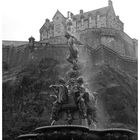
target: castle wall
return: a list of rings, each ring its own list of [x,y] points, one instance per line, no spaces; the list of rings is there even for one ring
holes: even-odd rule
[[[103,34],[102,35],[101,30],[94,31],[90,31],[84,30],[80,35],[80,41],[87,46],[91,47],[93,49],[97,49],[101,44],[112,50],[113,50],[122,56],[127,56],[131,58],[136,58],[136,51],[134,46],[130,44],[122,38],[120,37],[122,36],[117,36],[120,34],[115,35],[115,33],[111,36],[112,35]],[[63,36],[59,37],[54,37],[54,38],[49,40],[50,46],[42,45],[38,46],[37,49],[34,54],[38,55],[33,58],[36,58],[37,60],[41,60],[37,58],[44,57],[54,57],[54,58],[59,60],[60,58],[65,59],[62,57],[66,56],[67,53],[61,49],[61,48],[65,46],[64,44],[67,44],[67,41],[65,37]],[[15,67],[20,65],[24,65],[32,58],[32,54],[27,45],[26,49],[18,49],[15,47],[11,47],[9,48],[3,47],[3,61],[4,61],[11,67],[9,68]],[[112,64],[117,61],[110,58],[112,60]],[[61,57],[61,52],[64,55],[62,56]],[[25,47],[24,45],[23,48]],[[64,49],[65,51],[65,48]]]
[[[3,47],[2,50],[3,51],[2,54],[2,61],[7,62],[8,62],[8,56],[10,47]]]
[[[133,45],[130,44],[126,41],[121,38],[116,36],[117,37],[103,36],[101,38],[101,44],[102,44],[117,52],[121,55],[128,56],[135,58],[136,57],[135,55],[135,51]]]
[[[53,20],[54,26],[54,36],[60,36],[64,35],[66,30],[65,23],[66,22],[63,16],[58,12],[55,16]]]
[[[121,40],[116,40],[116,38],[115,37],[107,36],[102,36],[101,39],[101,44],[106,45],[104,46],[108,47],[113,50],[121,54],[121,55],[125,55],[125,50],[120,41]]]
[[[106,16],[99,16],[99,18],[97,18],[97,28],[106,27]]]
[[[96,17],[94,16],[90,17],[89,18],[89,28],[95,28],[96,26]]]
[[[75,33],[77,29],[77,25],[76,20],[74,20],[72,21],[71,32],[74,33]]]
[[[115,52],[112,51],[112,50],[105,47],[104,48],[104,58],[105,64],[108,64],[112,66],[113,68],[118,69],[122,71],[128,72],[129,74],[133,75],[137,75],[137,62],[134,58],[134,60],[128,57],[124,57],[119,55]]]
[[[41,46],[39,47],[33,52],[32,53],[28,47],[23,50],[17,50],[16,48],[12,48],[9,52],[6,52],[6,49],[3,49],[3,54],[8,56],[8,58],[4,57],[6,58],[3,57],[3,61],[7,63],[10,69],[18,67],[27,65],[27,64],[31,62],[29,61],[35,61],[33,62],[38,63],[41,59],[46,57],[47,58],[52,58],[56,60],[58,60],[63,63],[63,62],[67,60],[65,60],[68,54],[68,49],[67,45],[63,45],[59,44],[61,45],[55,45],[48,47],[50,46],[43,46],[45,47]]]
[[[97,48],[100,43],[100,35],[98,33],[92,32],[88,32],[84,31],[86,32],[83,31],[80,36],[80,41],[84,44],[89,46],[95,49],[96,48]]]
[[[133,44],[135,53],[136,58],[138,58],[138,40],[134,38],[133,40]]]
[[[80,64],[82,69],[82,75],[84,78],[86,84],[88,84],[88,89],[89,87],[90,91],[97,91],[101,88],[97,83],[96,79],[95,79],[97,74],[100,72],[102,66],[105,65],[110,65],[110,67],[112,67],[117,71],[118,71],[122,73],[124,72],[129,74],[132,75],[136,76],[137,74],[137,61],[126,57],[123,57],[119,55],[115,52],[108,48],[105,48],[107,47],[101,45],[101,46],[95,49],[91,48],[92,47],[86,46],[80,47],[79,52],[80,52],[79,59]]]
[[[41,40],[43,40],[47,38],[48,38],[48,32],[49,31],[45,30],[41,33]]]
[[[114,28],[114,29],[123,31],[123,23],[117,18],[119,17],[116,17],[113,7],[109,7],[111,8],[113,8],[109,10],[107,17],[107,27],[110,28]]]
[[[130,37],[124,32],[120,32],[119,36],[120,34],[120,38],[121,38],[127,42],[131,45],[133,45],[133,41],[131,37]]]
[[[137,58],[137,48],[138,44],[137,41],[132,41],[135,39],[131,39],[128,35],[127,36],[124,32],[113,29],[103,28],[95,28],[91,29],[86,29],[82,31],[79,31],[78,34],[80,34],[80,41],[84,44],[88,45],[94,48],[101,44],[104,45],[117,52],[121,55],[130,57],[135,58]]]
[[[84,21],[83,30],[87,29],[88,27],[89,29],[89,23],[88,19],[85,19]]]
[[[89,85],[93,88],[97,88],[96,89],[100,88],[100,87],[91,81],[95,81],[95,79],[94,74],[98,73],[100,69],[100,65],[101,66],[105,64],[108,64],[116,69],[127,72],[132,75],[137,75],[137,61],[134,59],[122,56],[117,53],[108,47],[103,46],[100,44],[97,45],[96,43],[90,43],[94,45],[92,47],[88,45],[78,45],[80,66],[82,68],[83,76],[87,78],[85,80],[90,81],[91,85]],[[27,47],[23,50],[15,50],[14,48],[10,51],[8,56],[9,56],[8,60],[10,60],[8,63],[10,67],[10,69],[17,69],[25,66],[31,62],[33,62],[36,64],[43,58],[50,58],[58,61],[58,65],[57,65],[60,72],[61,73],[65,71],[68,67],[69,69],[69,63],[65,60],[69,53],[67,44],[54,44],[54,45],[47,46],[49,45],[38,46],[33,52],[30,51],[28,47]],[[94,36],[96,42],[98,37],[100,36]],[[93,36],[95,34],[92,34],[92,38]],[[92,87],[93,85],[96,87]],[[87,37],[88,39],[88,34]]]
[[[82,31],[89,28],[94,28],[98,27],[96,28],[106,27],[107,26],[106,21],[106,17],[104,14],[103,16],[97,15],[97,17],[95,16],[90,16],[90,17],[86,19],[82,19],[74,22],[78,23],[77,24],[76,29],[78,31]],[[73,25],[74,27],[76,26],[74,25]]]
[[[82,26],[81,21],[77,21],[77,25],[76,30],[78,31],[82,29]]]
[[[63,36],[56,36],[58,37],[51,38],[49,39],[49,43],[52,44],[67,44],[67,39]]]
[[[54,36],[54,32],[53,28],[50,28],[48,31],[48,38],[53,37]]]

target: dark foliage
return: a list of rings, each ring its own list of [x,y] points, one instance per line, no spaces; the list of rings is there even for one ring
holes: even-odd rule
[[[43,124],[46,125],[50,124],[49,119],[49,115],[51,111],[51,108],[52,104],[50,98],[50,92],[49,85],[54,83],[57,80],[58,76],[58,72],[56,68],[57,63],[58,64],[56,60],[46,58],[41,60],[38,64],[31,63],[26,66],[17,74],[17,78],[15,82],[11,81],[4,83],[3,84],[3,135],[4,139],[12,139],[16,136],[22,133],[25,133],[30,131],[34,128]]]
[[[103,92],[100,93],[99,100],[103,103],[104,109],[107,113],[109,115],[108,120],[109,118],[108,122],[109,122],[106,127],[117,127],[126,128],[134,130],[137,130],[137,86],[137,81],[134,77],[130,75],[125,72],[121,71],[117,69],[113,69],[112,67],[108,66],[103,66],[100,70],[96,77],[96,82],[104,88]]]

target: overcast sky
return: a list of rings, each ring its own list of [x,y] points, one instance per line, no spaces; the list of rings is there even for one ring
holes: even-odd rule
[[[107,6],[108,4],[108,0],[56,0],[3,0],[2,5],[2,40],[16,40],[27,41],[30,36],[34,36],[36,40],[39,40],[39,30],[44,23],[46,18],[49,18],[51,21],[57,9],[65,16],[67,16],[67,11],[71,11],[74,14],[78,14],[80,9],[83,9],[85,12]],[[116,13],[124,23],[124,29],[125,31],[130,37],[139,39],[140,30],[139,32],[138,28],[140,25],[139,19],[138,18],[140,17],[138,14],[140,13],[139,11],[140,7],[139,0],[111,0],[113,1],[113,5]]]

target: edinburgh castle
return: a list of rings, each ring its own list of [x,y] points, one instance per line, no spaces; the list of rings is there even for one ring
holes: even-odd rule
[[[43,47],[46,51],[47,49],[46,53],[42,54],[41,57],[44,55],[48,57],[48,53],[54,53],[59,48],[63,50],[62,52],[67,49],[66,44],[66,40],[64,36],[65,32],[69,32],[80,41],[85,46],[90,49],[88,50],[94,50],[95,53],[96,51],[102,49],[100,48],[105,49],[104,52],[108,50],[112,55],[114,52],[118,60],[116,60],[116,58],[112,58],[113,63],[117,65],[118,62],[123,60],[132,63],[136,61],[137,59],[137,53],[138,41],[135,39],[133,39],[123,31],[124,26],[123,22],[119,19],[119,16],[116,16],[115,13],[113,6],[112,1],[109,0],[108,5],[108,6],[95,10],[87,12],[80,10],[80,13],[75,15],[73,13],[69,12],[67,17],[65,17],[57,10],[51,21],[47,18],[44,23],[40,30],[40,41],[36,42],[34,42],[34,47],[39,50],[38,52],[43,50]],[[23,64],[27,62],[24,61],[28,61],[30,52],[28,50],[29,43],[25,41],[26,42],[14,41],[3,41],[3,63],[7,64],[9,68],[15,67]],[[50,55],[54,58],[58,56],[60,57],[62,56],[58,54],[57,56],[55,55]],[[50,46],[57,46],[56,49],[55,48]],[[14,61],[14,60],[18,60],[19,61]],[[64,49],[61,48],[64,47]],[[107,57],[109,57],[108,54]],[[58,57],[57,60],[59,60]]]
[[[137,68],[138,46],[138,39],[132,38],[124,32],[124,24],[116,14],[111,0],[109,0],[107,6],[102,8],[86,12],[80,9],[79,14],[74,14],[68,10],[66,18],[58,9],[52,19],[52,21],[47,18],[39,31],[40,35],[40,41],[36,41],[34,37],[30,37],[28,41],[12,41],[4,40],[2,41],[3,63],[3,93],[4,95],[3,100],[4,104],[3,107],[4,133],[5,135],[9,133],[8,129],[14,127],[16,128],[30,126],[29,122],[34,119],[34,124],[37,126],[39,121],[42,123],[46,123],[48,112],[49,105],[46,107],[45,100],[48,95],[48,87],[52,80],[53,82],[58,78],[56,75],[62,76],[66,74],[69,69],[69,65],[66,59],[68,52],[68,47],[67,40],[65,37],[66,32],[73,36],[79,43],[77,46],[79,51],[79,60],[82,74],[87,84],[90,91],[96,91],[99,93],[97,106],[100,108],[97,112],[97,128],[103,128],[118,127],[131,128],[137,131]],[[28,103],[27,98],[31,99],[36,93],[40,97],[36,106],[41,108],[43,111],[39,115],[32,109],[29,110],[33,112],[31,117],[26,116],[28,111],[28,108],[25,109],[26,103]],[[10,90],[15,97],[11,97]],[[9,105],[11,108],[10,112],[8,109]],[[21,91],[20,97],[18,97],[19,92]],[[39,101],[41,97],[44,101]],[[36,101],[32,98],[32,102]],[[24,84],[23,80],[27,81]],[[38,115],[40,120],[37,119]],[[18,101],[14,99],[18,98]],[[13,116],[10,118],[7,116]],[[10,124],[7,124],[8,120]],[[25,124],[22,124],[23,120]],[[12,107],[12,105],[17,107]],[[26,119],[25,121],[23,115]],[[17,117],[18,121],[16,122]],[[26,96],[25,98],[24,92]]]

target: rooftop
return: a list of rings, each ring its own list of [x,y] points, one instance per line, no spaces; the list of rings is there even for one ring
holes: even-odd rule
[[[106,15],[107,14],[109,10],[109,6],[108,6],[94,10],[83,13],[79,14],[73,16],[73,20],[74,19],[80,20],[81,16],[81,15],[85,17],[83,18],[88,18],[90,16],[96,16],[97,12],[99,15]]]

